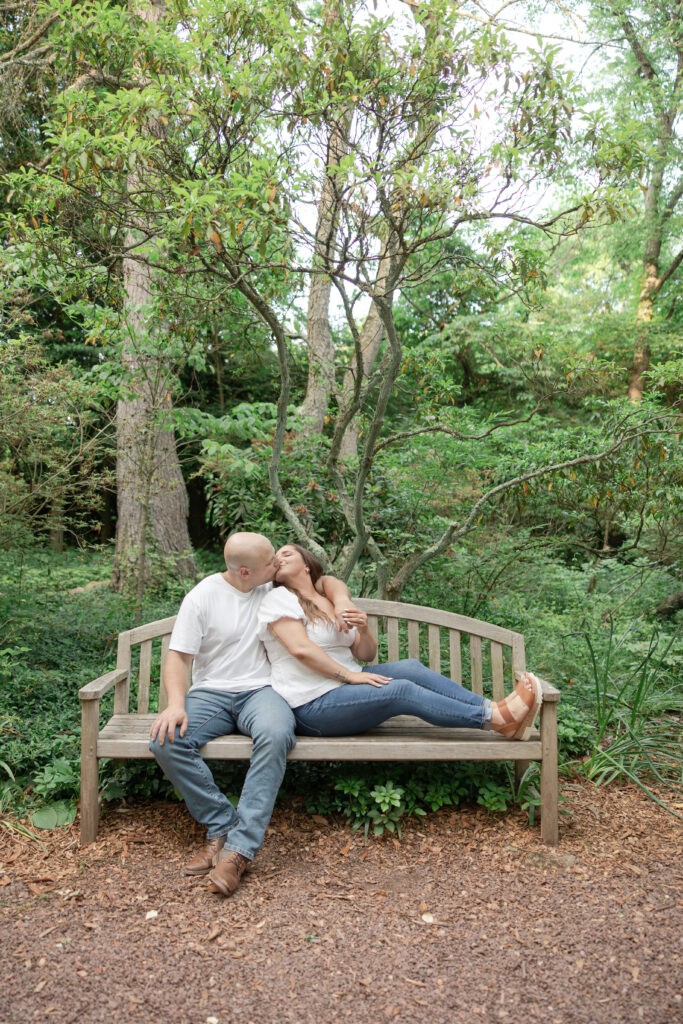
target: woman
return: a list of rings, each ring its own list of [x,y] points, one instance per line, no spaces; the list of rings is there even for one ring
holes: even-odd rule
[[[342,736],[363,732],[396,715],[411,714],[439,726],[491,729],[511,739],[527,738],[542,700],[539,681],[529,673],[523,674],[513,692],[501,702],[491,702],[412,659],[361,669],[355,658],[371,662],[377,655],[377,642],[368,629],[367,614],[356,608],[342,613],[349,632],[337,629],[332,604],[315,590],[315,583],[324,570],[313,554],[295,544],[287,544],[277,552],[279,567],[275,578],[277,586],[262,600],[259,612],[259,635],[265,645],[272,668],[272,686],[292,707],[300,735]]]

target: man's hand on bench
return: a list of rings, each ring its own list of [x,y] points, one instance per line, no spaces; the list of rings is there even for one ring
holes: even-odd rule
[[[167,734],[170,742],[174,743],[175,731],[176,727],[180,727],[179,736],[184,736],[188,726],[188,718],[184,706],[179,706],[175,707],[169,706],[158,715],[150,730],[150,737],[153,741],[158,739],[159,744],[163,746]]]

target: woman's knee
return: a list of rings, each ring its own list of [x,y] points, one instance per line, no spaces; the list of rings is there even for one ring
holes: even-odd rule
[[[407,678],[398,677],[394,677],[384,690],[388,698],[394,701],[409,701],[413,702],[419,699],[420,687]]]
[[[417,659],[411,658],[407,658],[409,659],[404,659],[398,662],[396,665],[408,671],[413,671],[424,667],[421,662]]]

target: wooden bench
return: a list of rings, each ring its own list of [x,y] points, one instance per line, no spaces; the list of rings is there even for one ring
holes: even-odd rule
[[[289,755],[290,760],[371,761],[514,761],[516,778],[520,779],[531,761],[540,761],[541,830],[544,843],[558,843],[557,709],[560,692],[542,680],[544,699],[540,715],[540,732],[534,731],[526,742],[510,740],[489,731],[439,728],[407,715],[394,718],[363,735],[330,738],[300,737]],[[96,839],[98,824],[98,758],[151,758],[147,737],[155,715],[149,713],[152,666],[156,659],[163,668],[175,616],[131,629],[118,636],[117,668],[84,686],[78,693],[82,704],[81,812],[81,840],[84,845]],[[463,684],[463,654],[469,662],[469,686],[474,692],[491,696],[495,700],[501,700],[516,678],[526,667],[523,635],[475,619],[426,607],[371,599],[358,599],[356,603],[368,613],[371,628],[380,637],[380,660],[396,661],[403,657],[420,658],[437,672],[447,665],[450,678]],[[209,742],[201,751],[203,758],[223,760],[250,759],[251,738],[232,734]],[[100,730],[100,697],[115,687],[113,715]],[[166,707],[166,691],[160,682],[159,709]],[[153,645],[161,642],[160,657],[154,658]],[[131,698],[136,698],[137,709],[131,710]]]

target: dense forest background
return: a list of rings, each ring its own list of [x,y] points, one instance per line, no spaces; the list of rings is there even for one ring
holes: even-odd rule
[[[222,539],[233,529],[252,529],[309,546],[358,593],[414,601],[496,622],[525,634],[529,664],[562,689],[561,740],[565,767],[601,781],[634,778],[660,801],[680,782],[683,459],[680,444],[683,367],[683,3],[602,0],[562,3],[521,0],[500,8],[468,0],[326,0],[320,2],[139,0],[130,3],[0,2],[0,303],[0,664],[4,696],[0,722],[0,809],[34,815],[35,824],[70,818],[78,790],[78,687],[111,666],[115,634],[133,623],[171,614],[193,579],[220,568]],[[517,796],[534,812],[534,777],[517,794],[502,769],[430,770],[398,786],[391,814],[471,797],[496,810]],[[377,824],[377,771],[351,776],[338,770],[309,804]],[[104,765],[103,798],[155,793],[164,785],[152,767]],[[290,785],[315,769],[298,766]]]

